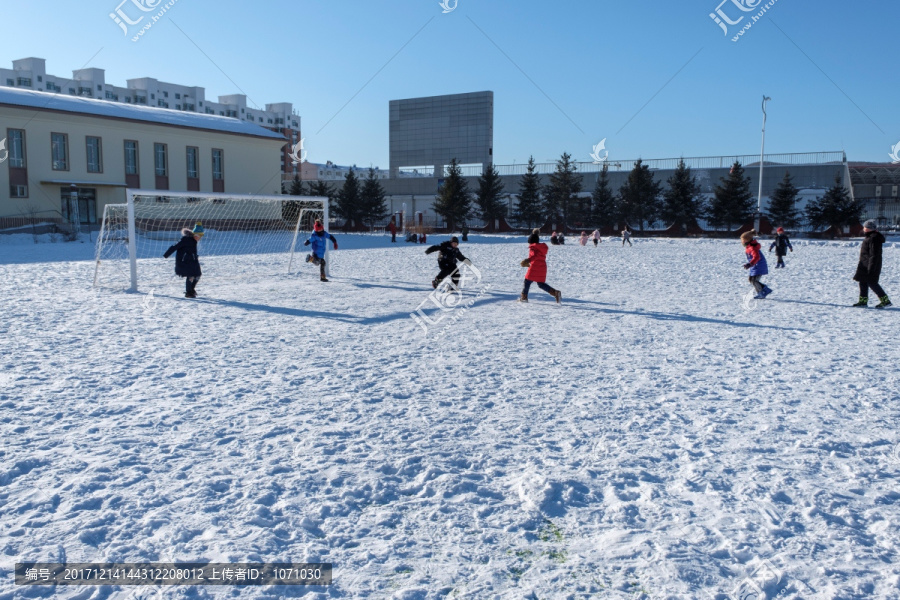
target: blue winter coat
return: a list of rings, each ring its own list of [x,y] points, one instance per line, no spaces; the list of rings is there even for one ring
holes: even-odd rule
[[[759,242],[753,239],[745,248],[745,253],[747,257],[747,261],[751,266],[749,270],[749,276],[759,276],[768,274],[767,262],[761,250]]]
[[[330,234],[324,231],[313,233],[304,245],[312,245],[312,253],[318,258],[324,258],[328,239],[336,246],[337,244],[336,239]]]

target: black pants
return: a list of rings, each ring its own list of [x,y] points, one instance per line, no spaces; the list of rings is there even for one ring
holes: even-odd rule
[[[598,240],[596,239],[594,239],[593,242],[595,246],[595,248],[598,244]]]
[[[783,267],[785,266],[784,259],[784,255],[782,254],[777,254],[777,260],[776,267]]]
[[[629,246],[632,246],[632,244],[630,240],[630,238],[623,238],[623,244],[622,242],[623,248],[626,242],[627,242]]]
[[[186,293],[194,293],[197,283],[199,282],[200,276],[193,277],[185,277],[186,287]]]
[[[320,265],[320,277],[325,278],[325,274],[326,262],[324,258],[320,258],[314,255],[311,262],[316,265]]]
[[[459,286],[460,274],[456,264],[451,265],[449,264],[440,265],[439,263],[440,271],[434,280],[434,287],[441,283],[446,277],[452,275],[451,279],[454,285]]]
[[[751,276],[748,278],[750,282],[753,286],[757,292],[757,293],[762,292],[765,287],[760,281],[761,275],[757,275],[755,276]]]
[[[870,283],[859,281],[860,297],[868,297],[868,291],[870,288],[876,294],[879,299],[886,295],[883,289],[877,282]]]
[[[396,242],[396,232],[392,233],[392,242]]]
[[[551,294],[554,294],[555,292],[554,288],[553,288],[544,282],[534,282],[526,278],[524,281],[523,291],[523,295],[527,296],[529,290],[532,283],[536,283],[538,287],[542,290]]]

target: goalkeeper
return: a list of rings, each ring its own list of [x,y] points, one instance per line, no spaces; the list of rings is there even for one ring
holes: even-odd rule
[[[184,228],[182,232],[183,238],[176,244],[171,246],[163,255],[165,259],[176,252],[175,274],[185,278],[186,289],[185,298],[197,298],[195,288],[202,274],[197,251],[197,245],[204,234],[204,228],[199,220],[193,229]]]
[[[459,260],[471,266],[471,261],[464,256],[458,248],[459,242],[458,237],[454,236],[449,240],[437,245],[433,245],[424,251],[427,255],[435,252],[439,252],[438,259],[439,272],[432,282],[433,288],[436,288],[449,274],[454,285],[458,288],[460,280],[460,273],[457,266]]]
[[[320,266],[320,281],[325,282],[329,281],[326,277],[326,266],[325,255],[327,243],[329,239],[333,244],[334,251],[338,249],[338,244],[335,238],[330,234],[326,232],[320,220],[316,219],[314,225],[314,232],[304,245],[311,245],[312,253],[308,255],[306,261]]]

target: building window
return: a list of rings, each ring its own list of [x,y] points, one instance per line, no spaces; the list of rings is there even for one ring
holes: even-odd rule
[[[75,88],[69,88],[69,94],[71,95],[75,95],[76,93],[76,92]]]
[[[176,110],[181,110],[182,107],[181,104],[176,104]]]
[[[164,97],[168,98],[169,94],[168,95],[168,91],[164,91],[163,93]]]
[[[219,149],[212,149],[212,166],[213,180],[224,180],[223,163],[223,150]]]
[[[102,89],[101,85],[97,85],[97,91],[102,91]]]
[[[101,139],[98,137],[92,137],[88,136],[86,140],[87,171],[91,173],[102,173],[102,158]]]
[[[167,165],[167,148],[165,144],[155,143],[154,146],[154,154],[155,172],[156,176],[168,176]]]
[[[18,77],[20,78],[17,78],[17,85],[19,86],[30,87],[32,86],[32,80],[29,78]]]
[[[150,98],[151,96],[151,100],[156,99],[155,96],[155,94],[151,93]]]
[[[10,198],[28,198],[28,185],[10,185]]]
[[[37,80],[38,82],[42,82],[42,76],[37,76]]]
[[[63,171],[69,171],[68,160],[67,134],[59,133],[51,133],[51,143],[52,165],[52,170]]]
[[[175,95],[175,99],[181,99],[181,95],[180,93],[176,93]]]
[[[14,87],[15,85],[15,83],[13,79],[7,78],[6,80],[6,84],[7,86]]]
[[[125,154],[125,171],[126,175],[136,175],[139,173],[138,168],[138,141],[125,140],[124,144]]]
[[[187,152],[186,156],[187,160],[187,174],[188,178],[198,178],[198,147],[187,147]]]
[[[9,129],[7,133],[9,144],[8,152],[9,152],[10,167],[19,168],[26,168],[25,143],[25,130]]]

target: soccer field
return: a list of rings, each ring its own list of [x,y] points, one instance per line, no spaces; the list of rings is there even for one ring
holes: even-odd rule
[[[263,277],[240,255],[206,260],[196,300],[185,299],[170,259],[145,259],[150,270],[171,274],[131,295],[121,286],[91,289],[94,269],[90,244],[37,244],[17,236],[0,242],[0,432],[0,598],[128,598],[132,588],[15,587],[11,575],[15,562],[331,562],[335,581],[329,587],[167,587],[165,598],[627,598],[645,600],[752,598],[893,599],[900,597],[900,387],[897,310],[850,309],[859,292],[852,280],[860,242],[795,242],[786,266],[762,278],[775,292],[765,300],[749,300],[742,245],[736,240],[634,240],[633,248],[609,238],[596,247],[550,247],[547,282],[562,291],[562,305],[533,285],[529,304],[517,303],[528,249],[523,238],[477,237],[459,247],[478,269],[455,298],[430,296],[437,256],[382,236],[337,235],[341,249],[331,254],[331,282],[320,283],[317,269],[301,260],[298,274]],[[900,299],[900,242],[885,244],[882,286]]]

